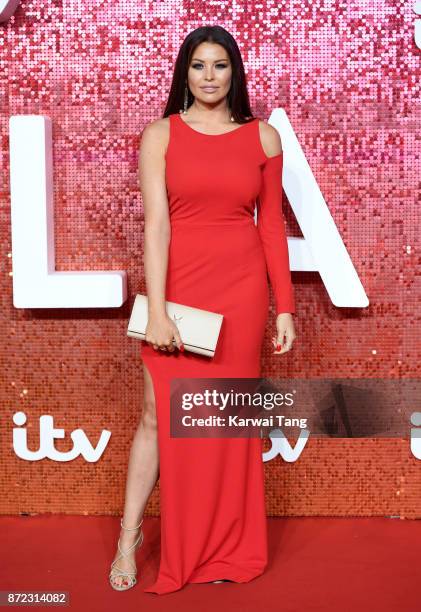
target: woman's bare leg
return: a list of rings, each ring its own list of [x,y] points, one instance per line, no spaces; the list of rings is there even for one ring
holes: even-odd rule
[[[156,407],[153,384],[149,370],[143,361],[144,383],[144,399],[142,415],[132,443],[129,457],[123,518],[123,525],[130,528],[137,526],[140,522],[149,497],[159,476],[159,457],[157,431]],[[123,550],[127,550],[135,541],[141,530],[127,531],[120,528],[120,545]],[[123,571],[127,570],[132,571],[136,565],[135,558],[135,551],[131,551],[128,555],[129,562],[124,558],[119,560],[116,565]],[[112,581],[118,585],[126,585],[128,580],[116,575]],[[114,559],[120,554],[117,549]]]

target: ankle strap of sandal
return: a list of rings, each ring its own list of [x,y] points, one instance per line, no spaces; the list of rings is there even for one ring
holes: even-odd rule
[[[126,530],[135,530],[139,528],[142,524],[143,522],[143,518],[140,522],[138,526],[132,528],[128,528],[123,525],[123,519],[122,517],[120,523],[122,528]]]

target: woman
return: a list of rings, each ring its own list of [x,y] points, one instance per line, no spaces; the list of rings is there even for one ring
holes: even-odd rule
[[[135,551],[144,539],[141,527],[144,508],[159,475],[161,507],[161,556],[159,573],[154,583],[143,591],[162,594],[177,590],[187,583],[230,581],[246,582],[263,573],[267,563],[267,544],[262,443],[260,438],[171,438],[169,423],[170,381],[174,378],[260,378],[260,359],[269,306],[268,271],[277,308],[275,354],[283,354],[291,349],[295,334],[292,316],[295,310],[282,208],[282,151],[280,138],[275,128],[251,116],[242,59],[234,38],[224,29],[217,26],[198,28],[187,36],[178,54],[171,90],[163,118],[150,123],[143,132],[140,153],[140,179],[145,218],[145,248],[144,259],[149,311],[145,342],[141,346],[144,375],[144,410],[131,450],[125,504],[118,547],[109,577],[112,586],[123,591],[136,583]],[[165,299],[223,314],[224,318],[215,354],[212,358],[185,351],[176,324],[165,312]],[[254,221],[255,203],[258,211],[257,226]]]

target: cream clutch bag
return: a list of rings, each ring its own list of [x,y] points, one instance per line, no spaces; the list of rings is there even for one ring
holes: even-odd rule
[[[166,300],[166,309],[167,313],[175,322],[186,350],[203,355],[213,357],[215,352],[218,339],[223,319],[223,315],[218,313],[180,304]],[[148,319],[148,299],[146,295],[137,294],[135,299],[127,329],[127,335],[138,339],[145,340],[145,332]],[[172,344],[176,345],[174,339]]]

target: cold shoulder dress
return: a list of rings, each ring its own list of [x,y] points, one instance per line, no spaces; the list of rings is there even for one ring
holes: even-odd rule
[[[263,573],[268,561],[262,442],[261,438],[176,438],[170,436],[170,382],[172,378],[257,378],[261,376],[261,352],[269,308],[269,279],[274,293],[276,313],[296,311],[289,264],[288,249],[282,206],[282,181],[283,153],[268,158],[262,147],[257,117],[227,133],[211,135],[192,129],[178,113],[169,114],[170,136],[166,154],[166,178],[171,228],[165,299],[223,314],[224,318],[214,358],[176,349],[171,353],[155,349],[142,340],[140,357],[152,376],[157,414],[160,474],[161,532],[161,555],[158,575],[144,591],[160,594],[176,591],[188,583],[200,583],[223,579],[241,583],[249,581]],[[257,225],[253,217],[257,205]]]

